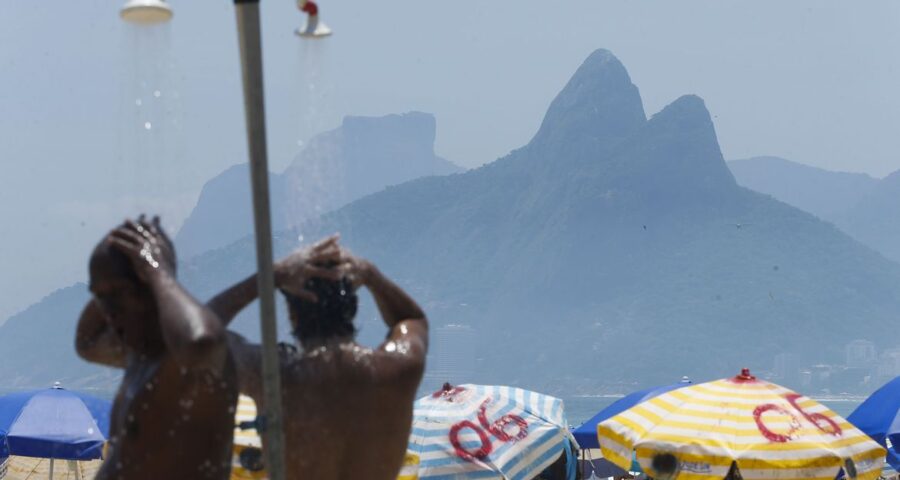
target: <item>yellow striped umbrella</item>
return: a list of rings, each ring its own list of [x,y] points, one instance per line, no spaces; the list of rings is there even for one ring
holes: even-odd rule
[[[236,427],[234,433],[233,458],[231,480],[259,480],[267,478],[267,474],[261,464],[262,458],[262,444],[260,436],[255,428],[241,428],[241,424],[246,425],[255,421],[257,417],[257,410],[255,402],[250,396],[240,395],[235,414]]]
[[[780,386],[756,379],[745,369],[740,376],[677,389],[642,403],[598,425],[598,438],[604,457],[626,470],[631,466],[633,450],[644,472],[653,477],[686,480],[705,480],[722,479],[729,475],[733,464],[737,467],[735,478],[752,479],[833,480],[843,469],[849,477],[863,480],[876,479],[881,472],[886,452],[865,434],[820,403]]]

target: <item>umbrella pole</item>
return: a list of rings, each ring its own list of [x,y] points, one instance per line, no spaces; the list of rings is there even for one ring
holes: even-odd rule
[[[49,469],[49,477],[47,477],[51,480],[53,479],[54,471],[54,460],[51,456],[50,460]]]
[[[81,473],[80,468],[77,461],[73,460],[69,460],[68,462],[70,471],[74,471],[75,476],[75,480],[82,480],[82,476]]]
[[[267,160],[261,40],[259,9],[259,0],[235,0],[243,81],[246,123],[249,149],[258,271],[258,286],[262,340],[262,375],[265,404],[265,427],[263,433],[265,444],[265,466],[271,480],[285,480],[281,392],[277,343],[277,328],[274,295],[273,261]]]

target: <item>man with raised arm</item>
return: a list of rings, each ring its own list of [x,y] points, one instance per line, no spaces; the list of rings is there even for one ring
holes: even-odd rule
[[[238,390],[235,366],[226,343],[226,331],[210,309],[197,301],[176,281],[174,248],[160,226],[158,217],[148,223],[143,216],[115,229],[97,245],[90,259],[90,290],[93,297],[82,313],[76,333],[76,351],[86,360],[124,369],[124,377],[114,401],[107,456],[96,478],[100,480],[217,479],[229,479],[235,404]]]
[[[355,257],[338,245],[336,236],[298,252],[275,264],[275,281],[287,299],[291,324],[302,350],[280,349],[280,365],[282,382],[287,479],[342,480],[346,479],[395,480],[403,462],[411,427],[414,397],[423,374],[428,341],[428,324],[424,313],[414,300],[366,260]],[[356,288],[365,286],[371,293],[389,330],[385,341],[375,350],[356,343],[353,320],[357,309]],[[230,332],[229,343],[238,366],[241,389],[263,407],[260,346]],[[225,323],[257,296],[255,277],[250,277],[214,298],[209,305]]]

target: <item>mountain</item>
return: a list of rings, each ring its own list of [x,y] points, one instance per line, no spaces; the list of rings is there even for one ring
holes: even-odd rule
[[[50,387],[57,380],[66,388],[94,388],[107,391],[115,387],[121,377],[118,371],[90,364],[79,359],[74,351],[76,321],[89,296],[86,284],[78,284],[53,292],[36,304],[10,318],[0,329],[0,349],[6,358],[0,365],[1,389]]]
[[[779,200],[806,211],[826,220],[835,221],[844,217],[851,208],[878,186],[879,180],[862,173],[835,172],[798,163],[777,157],[754,157],[752,158],[729,161],[728,165],[740,185],[762,193],[770,195]]]
[[[434,154],[435,120],[433,115],[417,112],[379,117],[348,116],[337,129],[317,135],[284,172],[269,176],[273,229],[280,230],[298,225],[304,221],[386,187],[424,176],[458,173],[462,168]],[[176,236],[175,241],[181,258],[187,258],[212,249],[221,247],[253,233],[249,173],[246,163],[233,166],[204,185],[196,206]]]
[[[686,375],[701,380],[735,374],[743,366],[761,373],[771,369],[775,355],[790,351],[807,364],[843,362],[843,346],[854,338],[871,339],[880,348],[895,347],[900,339],[893,329],[900,306],[900,268],[815,216],[738,185],[722,157],[711,118],[701,98],[684,95],[647,120],[639,93],[621,63],[609,51],[599,50],[591,54],[552,103],[538,132],[529,143],[492,163],[461,174],[421,178],[390,187],[274,235],[278,255],[325,234],[340,230],[344,243],[376,263],[423,304],[433,325],[426,388],[444,381],[511,384],[562,394],[594,393],[612,385],[621,390],[669,382]],[[183,262],[182,280],[202,299],[254,270],[253,238],[248,237]],[[366,294],[359,317],[362,340],[371,343],[383,338],[384,331]],[[244,331],[256,329],[255,310],[250,308],[235,326]],[[58,321],[74,321],[74,310]]]
[[[842,362],[843,347],[850,338],[869,338],[883,348],[897,345],[898,334],[890,334],[900,305],[900,269],[817,217],[738,185],[722,157],[711,119],[701,99],[691,95],[679,98],[647,121],[639,94],[622,65],[610,52],[594,51],[552,103],[538,133],[529,144],[486,166],[458,175],[420,179],[386,189],[277,236],[276,244],[281,255],[296,246],[299,231],[308,239],[337,230],[354,250],[373,259],[423,302],[436,328],[431,362],[469,364],[464,381],[511,383],[560,392],[595,391],[600,385],[667,382],[686,374],[699,379],[731,375],[743,366],[768,371],[776,354],[790,351],[809,363]],[[236,264],[234,258],[252,259],[252,241],[245,240],[193,260],[191,283],[212,291],[253,269],[249,261]],[[457,324],[473,329],[465,355],[446,348],[441,331]],[[364,333],[380,334],[369,313],[363,314]]]
[[[894,260],[900,263],[900,171],[896,171],[878,182],[878,184],[862,198],[838,221],[839,225],[856,238]]]

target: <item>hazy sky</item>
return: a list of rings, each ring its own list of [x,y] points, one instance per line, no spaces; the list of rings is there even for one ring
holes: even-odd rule
[[[525,143],[538,127],[545,108],[585,57],[595,48],[609,48],[622,60],[641,92],[649,115],[686,92],[702,96],[713,115],[726,159],[773,154],[813,165],[880,176],[900,168],[900,69],[900,2],[887,1],[571,0],[563,2],[497,0],[458,3],[415,0],[376,2],[321,0],[322,16],[337,34],[321,42],[303,42],[291,34],[302,20],[290,0],[263,0],[271,168],[282,170],[311,135],[335,127],[346,114],[376,115],[414,110],[435,113],[438,122],[437,153],[465,166],[481,165]],[[140,209],[162,210],[176,227],[192,206],[202,182],[246,157],[233,6],[227,1],[170,0],[177,16],[169,26],[147,31],[120,22],[117,1],[108,0],[49,1],[3,0],[0,10],[0,213],[3,227],[0,254],[0,321],[53,289],[83,278],[88,249],[113,222]]]

